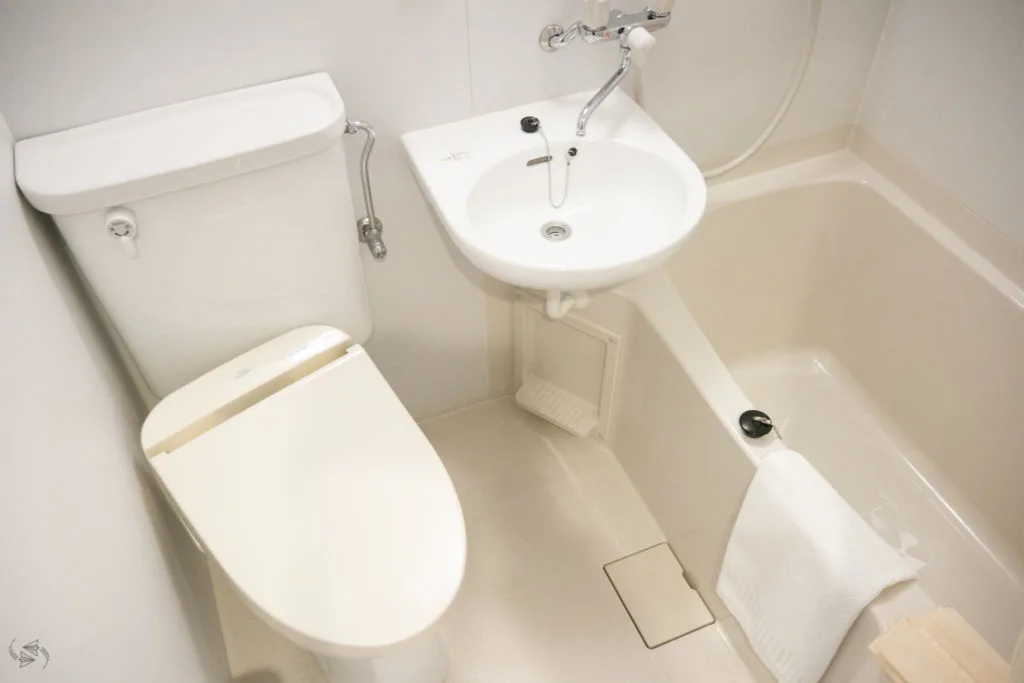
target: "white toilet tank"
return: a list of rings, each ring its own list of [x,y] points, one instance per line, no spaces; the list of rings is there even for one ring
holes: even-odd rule
[[[15,150],[17,183],[34,207],[52,215],[73,256],[133,358],[150,390],[160,398],[230,359],[293,328],[319,323],[342,329],[358,344],[366,341],[373,330],[341,137],[346,126],[344,105],[328,74],[315,74],[156,109],[18,142]]]

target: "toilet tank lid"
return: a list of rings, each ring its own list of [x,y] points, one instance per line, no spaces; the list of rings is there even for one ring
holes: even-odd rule
[[[17,142],[15,148],[16,181],[33,206],[52,215],[75,214],[127,203],[216,181],[289,161],[329,148],[344,133],[346,122],[343,102],[328,73],[318,73],[238,90],[153,109]]]
[[[142,446],[147,458],[179,448],[252,406],[344,355],[354,344],[347,334],[332,327],[319,325],[298,328],[273,339],[227,362],[168,395],[153,409],[144,422],[141,433]]]

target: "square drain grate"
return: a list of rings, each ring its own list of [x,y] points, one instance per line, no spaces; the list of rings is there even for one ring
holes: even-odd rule
[[[605,565],[605,571],[630,617],[648,648],[652,649],[714,623],[714,619],[698,592],[689,585],[682,567],[667,542]]]

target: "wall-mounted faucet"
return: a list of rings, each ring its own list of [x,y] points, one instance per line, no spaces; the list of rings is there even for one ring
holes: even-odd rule
[[[582,21],[578,21],[566,28],[560,25],[549,25],[542,30],[539,40],[540,46],[544,51],[553,52],[561,49],[577,38],[581,38],[585,43],[595,43],[618,40],[620,44],[620,65],[609,80],[602,86],[581,111],[577,124],[576,135],[581,137],[585,136],[588,122],[593,113],[608,96],[621,82],[628,72],[632,63],[632,51],[629,45],[629,35],[634,29],[642,28],[648,31],[655,31],[668,25],[671,19],[671,11],[659,11],[649,8],[639,12],[627,14],[617,10],[610,13],[608,21],[605,25],[595,28],[585,25]]]
[[[628,14],[615,10],[610,13],[608,23],[602,27],[592,28],[579,21],[565,28],[560,25],[549,25],[542,30],[539,41],[542,49],[549,52],[557,51],[578,37],[587,43],[596,43],[623,39],[628,32],[635,28],[644,28],[649,31],[655,31],[668,25],[671,18],[671,11],[659,11],[649,8],[642,11]]]

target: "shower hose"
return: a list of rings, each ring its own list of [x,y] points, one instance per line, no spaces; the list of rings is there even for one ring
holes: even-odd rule
[[[727,174],[745,163],[761,149],[776,131],[788,113],[800,89],[806,75],[814,49],[819,28],[822,0],[811,0],[811,4],[805,48],[804,52],[795,70],[787,92],[769,123],[752,145],[738,156],[725,164],[703,172],[704,178],[711,179]],[[642,75],[638,72],[637,92],[639,104],[643,105],[642,96],[643,88],[639,82]]]

